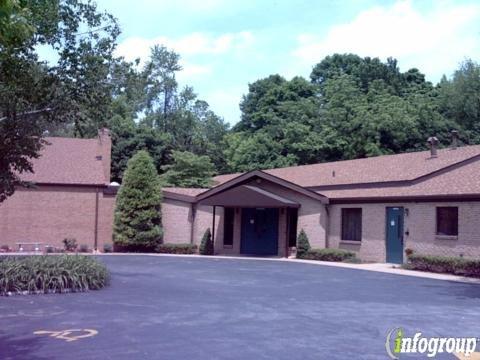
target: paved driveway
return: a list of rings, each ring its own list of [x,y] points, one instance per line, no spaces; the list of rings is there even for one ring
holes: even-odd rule
[[[109,267],[113,275],[112,285],[104,290],[78,294],[0,297],[0,359],[290,359],[386,359],[385,345],[386,333],[390,328],[402,326],[408,334],[420,329],[426,336],[480,336],[480,286],[364,271],[288,262],[202,258],[137,256],[106,256],[101,258]],[[47,333],[35,335],[35,331],[58,331],[76,328],[84,332],[66,334],[66,339]],[[95,335],[68,341],[73,337],[91,335]]]

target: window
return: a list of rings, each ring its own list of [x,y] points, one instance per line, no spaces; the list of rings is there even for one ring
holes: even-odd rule
[[[229,246],[233,245],[233,241],[234,221],[234,208],[225,208],[224,211],[224,237],[223,241],[224,245],[229,245]]]
[[[361,241],[362,235],[362,208],[342,208],[342,240],[355,241]]]
[[[437,235],[458,236],[458,207],[437,207]]]
[[[287,212],[288,220],[288,237],[289,247],[295,247],[296,245],[297,231],[298,213],[298,209],[294,208],[288,208]]]

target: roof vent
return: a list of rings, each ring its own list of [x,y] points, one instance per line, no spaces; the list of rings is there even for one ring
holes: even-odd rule
[[[335,171],[332,171],[332,177],[335,177],[336,174]]]
[[[457,149],[458,145],[459,135],[457,130],[452,130],[451,133],[452,138],[451,149],[453,150]]]
[[[102,155],[98,155],[94,158],[96,158],[96,160],[102,160]]]
[[[439,156],[437,154],[438,138],[434,137],[429,137],[427,141],[427,144],[428,142],[430,148],[431,158],[435,158]]]

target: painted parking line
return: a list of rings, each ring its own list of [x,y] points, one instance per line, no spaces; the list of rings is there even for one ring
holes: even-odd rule
[[[92,337],[97,335],[99,331],[92,329],[66,329],[68,330],[55,331],[39,330],[32,333],[38,335],[47,335],[51,337],[69,342],[75,341],[81,339]]]

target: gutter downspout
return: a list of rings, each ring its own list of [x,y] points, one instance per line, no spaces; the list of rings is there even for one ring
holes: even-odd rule
[[[290,212],[288,207],[286,208],[284,208],[285,214],[286,227],[285,236],[285,258],[288,258],[290,254],[289,253],[289,243],[290,223],[290,218],[291,212]]]
[[[215,249],[215,229],[216,207],[214,204],[213,208],[213,212],[212,225],[212,242]]]
[[[329,240],[330,222],[330,211],[329,204],[325,204],[326,215],[325,232],[325,248],[329,248]]]
[[[194,203],[192,203],[191,206],[191,218],[190,235],[190,244],[194,245],[194,232],[195,216],[196,208]]]
[[[95,217],[94,236],[94,251],[97,252],[98,250],[98,222],[99,202],[99,189],[97,186],[96,190],[95,209]]]

